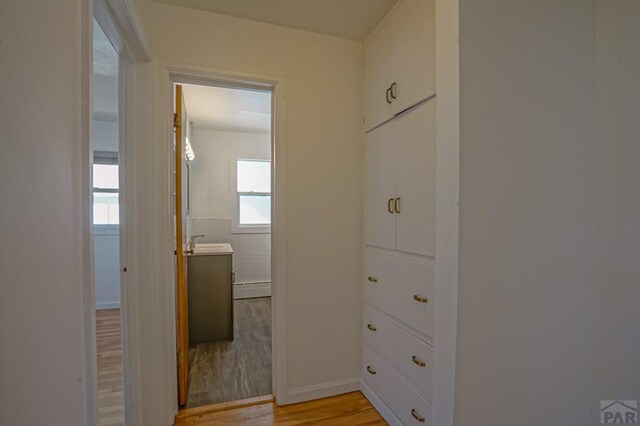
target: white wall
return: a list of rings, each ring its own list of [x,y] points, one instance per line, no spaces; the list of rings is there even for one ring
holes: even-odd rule
[[[236,193],[233,188],[233,163],[239,158],[271,159],[271,134],[230,132],[193,127],[190,140],[197,157],[190,163],[191,199],[191,235],[203,234],[207,236],[197,240],[201,242],[230,242],[234,250],[234,270],[237,284],[265,282],[271,282],[271,239],[269,233],[250,234],[233,232],[232,220],[236,198]]]
[[[90,278],[89,209],[89,158],[88,135],[81,127],[81,116],[87,118],[89,80],[82,78],[81,69],[88,71],[88,61],[81,62],[81,55],[90,51],[81,42],[91,38],[90,28],[82,28],[82,19],[91,22],[87,13],[89,2],[67,0],[58,2],[3,2],[0,17],[0,91],[3,95],[0,106],[0,193],[4,201],[0,203],[0,350],[0,425],[87,425],[93,422],[91,414],[93,403],[90,372],[93,361],[90,345],[91,331],[85,329],[83,321],[94,313],[83,311],[83,301],[89,303],[94,294],[87,294],[85,284]]]
[[[92,141],[94,150],[101,151],[118,152],[119,130],[119,126],[117,121],[103,121],[93,120],[92,137]],[[117,91],[117,86],[115,88]]]
[[[598,154],[595,133],[595,0],[485,0],[460,0],[460,191],[459,282],[455,425],[588,425],[600,408],[591,399],[593,352],[593,330],[597,276],[597,200]]]
[[[160,59],[167,62],[211,69],[223,69],[284,78],[286,82],[286,115],[285,119],[287,192],[286,209],[287,282],[288,286],[286,315],[288,395],[281,395],[283,401],[296,397],[309,397],[316,386],[332,391],[343,385],[355,389],[359,381],[361,300],[360,279],[361,264],[362,182],[362,43],[162,4],[155,2],[153,21],[153,49]],[[168,86],[156,88],[159,93],[168,91]]]
[[[107,229],[95,229],[94,236],[94,260],[95,282],[95,296],[97,309],[106,309],[119,308],[121,300],[120,291],[120,283],[119,230],[117,226],[115,228]]]
[[[640,400],[640,311],[638,304],[640,297],[640,204],[637,187],[640,180],[640,86],[638,82],[640,68],[640,3],[633,0],[621,0],[615,1],[597,0],[597,54],[598,140],[600,145],[599,206],[599,270],[596,296],[597,300],[596,314],[593,405],[597,405],[600,399],[625,399]]]

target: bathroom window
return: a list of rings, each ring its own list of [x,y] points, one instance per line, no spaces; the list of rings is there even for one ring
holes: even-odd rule
[[[236,230],[239,232],[269,232],[271,221],[271,163],[269,160],[247,159],[238,159],[236,162],[236,182],[237,204],[236,221],[237,225]]]
[[[94,225],[119,225],[119,190],[118,159],[116,153],[104,152],[94,152],[93,177],[93,221]]]

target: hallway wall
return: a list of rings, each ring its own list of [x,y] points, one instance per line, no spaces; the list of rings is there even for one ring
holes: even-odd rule
[[[227,70],[281,77],[286,80],[286,117],[278,118],[285,121],[286,150],[284,162],[287,174],[286,234],[288,291],[286,297],[288,395],[282,395],[283,401],[291,401],[333,392],[358,388],[360,363],[362,196],[362,44],[354,41],[158,3],[154,3],[153,48],[161,61],[208,69]]]
[[[89,304],[94,294],[87,294],[85,283],[90,280],[91,248],[89,242],[89,156],[88,133],[83,133],[81,118],[87,119],[89,86],[81,73],[84,68],[88,72],[88,63],[82,56],[90,53],[81,40],[90,40],[91,34],[81,23],[90,21],[89,1],[64,0],[60,1],[4,1],[0,15],[0,94],[0,192],[4,201],[0,203],[0,351],[0,425],[86,425],[92,423],[93,396],[90,373],[93,362],[91,347],[92,333],[83,326],[86,319],[90,324],[93,313],[83,311],[83,303]]]

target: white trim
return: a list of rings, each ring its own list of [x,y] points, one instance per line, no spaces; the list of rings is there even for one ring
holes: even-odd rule
[[[94,6],[94,16],[122,59],[133,61],[150,61],[153,57],[139,17],[136,12],[135,7],[131,6],[129,0],[93,0]]]
[[[343,394],[360,390],[360,377],[354,377],[356,378],[345,379],[317,384],[313,385],[293,388],[289,390],[287,395],[286,404],[291,404],[318,399]],[[278,405],[284,405],[279,400]]]
[[[437,144],[436,245],[436,265],[434,315],[434,360],[433,395],[432,424],[450,426],[454,425],[455,381],[455,371],[457,328],[459,208],[459,35],[459,0],[436,0],[436,20],[437,112]]]
[[[96,303],[96,310],[116,309],[120,309],[121,307],[121,303],[119,302],[107,302],[103,303]]]
[[[402,422],[398,418],[386,404],[375,393],[364,381],[361,381],[361,391],[364,395],[374,407],[391,426],[401,426]],[[431,423],[435,425],[437,423]]]
[[[238,283],[234,284],[233,289],[233,294],[234,300],[253,298],[271,297],[271,282],[259,282],[257,283]]]
[[[168,124],[162,127],[162,133],[157,135],[156,140],[169,140],[169,126],[172,108],[170,106],[172,95],[169,84],[165,86],[166,81],[219,86],[272,91],[272,208],[272,231],[271,236],[272,258],[272,361],[273,394],[277,402],[281,404],[288,399],[287,370],[286,320],[287,316],[286,243],[286,160],[285,156],[286,132],[286,82],[283,78],[256,74],[165,63],[158,61],[158,70],[161,76],[157,89],[159,106],[164,112],[159,118]],[[173,335],[167,337],[175,344],[175,334],[172,329],[167,331]],[[172,377],[177,376],[177,366],[173,365]],[[164,171],[166,179],[170,179],[170,168]],[[171,146],[168,146],[165,155],[170,155]]]
[[[82,311],[84,338],[83,353],[84,405],[85,413],[84,424],[90,425],[97,424],[97,357],[95,315],[95,285],[92,213],[92,178],[93,156],[92,141],[93,105],[93,7],[93,0],[82,0],[80,7],[81,19],[81,38],[80,42],[81,50],[80,90],[81,114],[80,122],[81,178],[82,193],[80,198],[82,215],[81,232],[81,245],[82,251],[79,255],[81,259],[83,280]]]

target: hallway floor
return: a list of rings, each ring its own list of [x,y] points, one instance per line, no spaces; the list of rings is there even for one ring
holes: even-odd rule
[[[123,394],[122,344],[121,339],[121,322],[120,309],[96,310],[97,367],[98,371],[98,422],[100,426],[107,426],[124,425]]]
[[[272,393],[271,326],[271,298],[234,300],[234,341],[218,342],[198,345],[190,348],[189,359],[189,377],[187,407],[193,407],[255,397]]]

